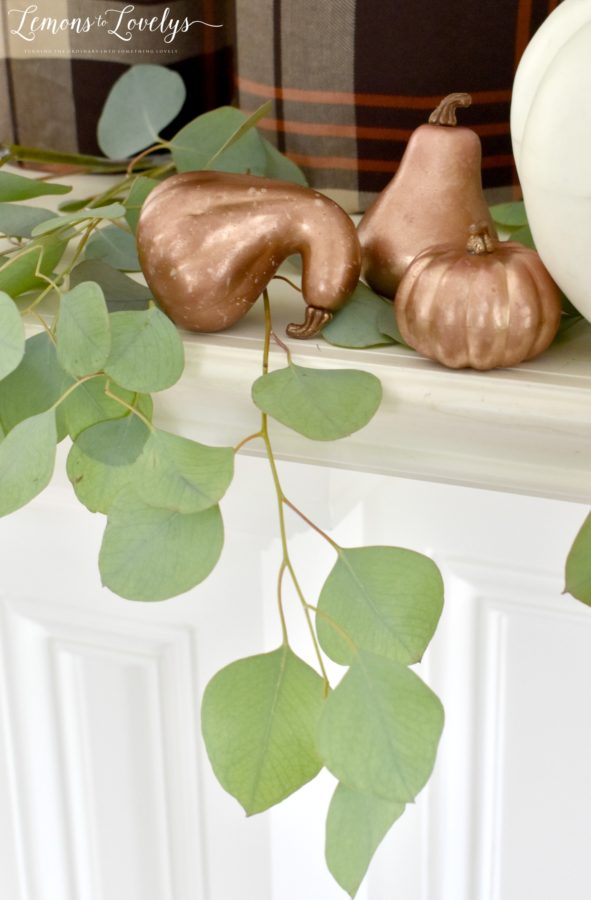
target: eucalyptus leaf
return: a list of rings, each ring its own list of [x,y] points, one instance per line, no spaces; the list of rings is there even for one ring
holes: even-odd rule
[[[137,254],[136,243],[134,235],[114,225],[109,225],[96,231],[89,240],[85,250],[85,259],[99,259],[118,270],[131,271],[139,271],[141,268]]]
[[[127,311],[111,313],[112,350],[105,367],[105,372],[119,384],[130,390],[147,393],[163,390],[173,385],[181,376],[184,366],[184,352],[182,342],[175,326],[157,307],[151,306],[147,311]]]
[[[359,282],[352,295],[343,307],[335,314],[333,318],[322,330],[322,337],[333,345],[354,348],[363,348],[392,343],[392,339],[384,333],[381,327],[382,317],[386,312],[392,315],[392,304],[386,301],[364,284]]]
[[[246,127],[250,121],[254,125],[258,119],[256,113],[249,119],[246,115],[233,107],[225,106],[200,115],[178,132],[170,142],[170,146],[175,166],[179,172],[208,169],[240,173],[249,172],[255,175],[264,175],[266,170],[267,156],[261,137],[253,127]],[[227,148],[220,152],[223,147]]]
[[[83,282],[93,281],[101,286],[109,312],[114,312],[126,310],[147,310],[152,294],[150,289],[143,284],[139,283],[100,259],[87,259],[78,264],[71,273],[70,280],[70,287],[74,287]]]
[[[355,660],[356,648],[362,648],[406,664],[413,664],[420,660],[435,631],[443,606],[443,582],[438,569],[431,559],[413,551],[394,547],[372,546],[339,550],[338,558],[321,591],[318,603],[317,632],[322,649],[337,663],[350,664]],[[343,633],[349,637],[349,642],[343,637]]]
[[[77,438],[76,444],[84,454],[97,461],[113,467],[127,465],[135,461],[143,451],[150,433],[148,427],[137,415],[131,413],[122,418],[102,421],[82,431]]]
[[[121,420],[118,428],[110,430],[108,434],[88,435],[81,440],[76,439],[70,450],[67,461],[67,473],[79,501],[91,511],[107,514],[115,498],[121,489],[129,485],[137,485],[142,480],[145,443],[145,433],[132,423],[137,417],[129,414]],[[151,398],[143,396],[138,401],[138,408],[148,417],[151,413]],[[96,459],[97,455],[103,456],[107,461]],[[109,442],[105,453],[105,436]],[[85,444],[90,453],[84,451]],[[87,430],[92,433],[92,427]]]
[[[515,241],[522,244],[527,247],[534,250],[536,249],[531,231],[528,225],[517,229],[511,233],[510,238],[511,241]]]
[[[318,370],[291,364],[289,366],[258,378],[252,386],[252,398],[259,409],[288,427],[313,440],[333,440],[347,436],[365,426],[378,409],[382,394],[380,381],[372,374],[356,370]]]
[[[160,140],[159,133],[178,115],[185,101],[186,91],[182,77],[174,71],[163,66],[153,65],[135,65],[127,70],[112,87],[98,122],[97,139],[102,152],[111,159],[126,158],[144,149]]]
[[[318,732],[318,746],[325,765],[337,778],[351,788],[389,800],[403,803],[412,801],[425,784],[431,773],[443,724],[443,709],[437,697],[414,672],[398,662],[360,649],[350,668],[326,701]]]
[[[213,769],[224,789],[237,799],[248,815],[260,812],[278,803],[316,776],[322,766],[315,744],[315,733],[324,703],[323,679],[285,644],[272,652],[242,659],[232,663],[216,674],[207,686],[203,698],[201,715],[203,736]]]
[[[49,482],[54,470],[57,436],[54,410],[50,410],[33,417],[25,419],[13,428],[0,443],[0,516],[6,515],[22,507],[41,492]]]
[[[123,217],[125,214],[125,207],[120,203],[114,203],[101,207],[82,209],[76,212],[67,213],[55,216],[42,222],[33,228],[31,234],[36,237],[44,235],[63,227],[67,225],[74,225],[81,222],[92,219],[114,219]]]
[[[565,590],[578,600],[591,607],[591,514],[585,520],[575,539],[567,557],[565,577]]]
[[[141,209],[145,201],[152,190],[160,184],[159,180],[145,176],[138,176],[133,183],[125,202],[126,212],[126,220],[135,234]]]
[[[300,168],[286,156],[280,152],[266,139],[262,138],[266,159],[264,175],[270,178],[287,181],[305,186],[308,186],[308,182],[304,174]]]
[[[91,281],[81,283],[63,295],[61,299],[56,332],[58,361],[64,370],[75,377],[81,377],[101,370],[109,355],[111,344],[109,315],[103,293],[99,285]]]
[[[34,206],[27,206],[17,203],[0,202],[0,234],[21,238],[30,238],[34,227],[43,222],[55,217],[55,213],[50,210]]]
[[[494,222],[508,228],[520,228],[528,225],[528,220],[523,201],[512,201],[493,205],[489,210]]]
[[[223,497],[233,477],[234,450],[230,447],[210,447],[189,439],[156,429],[151,434],[145,448],[143,474],[137,489],[139,494],[156,506],[165,506],[183,513],[197,512],[214,505]]]
[[[326,826],[326,859],[329,870],[337,882],[351,897],[355,895],[365,875],[371,860],[377,848],[393,824],[404,812],[405,804],[380,798],[354,790],[340,783],[336,789],[329,807]]]
[[[105,392],[108,383],[110,392],[121,398],[124,403],[135,407],[147,418],[151,420],[153,406],[150,395],[128,391],[110,381],[105,375],[82,383],[66,398],[62,405],[68,432],[74,441],[80,433],[91,426],[107,420],[122,418],[129,416],[129,411],[125,406],[108,396]]]
[[[23,176],[1,171],[0,176],[0,201],[7,202],[19,201],[41,196],[67,193],[73,190],[71,186]]]
[[[37,240],[28,244],[23,250],[6,257],[0,258],[0,290],[5,292],[14,297],[33,289],[47,287],[47,282],[38,275],[50,276],[55,267],[62,257],[70,236],[64,238],[51,235]]]
[[[119,491],[111,505],[99,557],[99,567],[103,584],[119,595],[130,600],[155,601],[167,599],[187,591],[205,579],[216,565],[223,545],[223,525],[218,505],[200,512],[185,514],[151,505],[139,497],[131,485]]]
[[[24,356],[25,348],[25,338],[23,322],[19,311],[11,297],[4,292],[0,292],[0,381],[16,369]]]
[[[390,304],[384,308],[380,314],[376,324],[383,334],[391,338],[395,342],[405,347],[409,347],[403,339],[398,328],[394,312],[393,304]]]
[[[55,348],[47,333],[43,332],[27,339],[25,343],[25,353],[18,367],[0,382],[0,422],[5,433],[9,432],[20,422],[48,410],[74,381],[59,365]],[[60,411],[58,407],[58,434],[63,437],[65,430],[60,422]]]
[[[59,202],[57,207],[59,211],[65,213],[76,212],[83,208],[87,207],[94,199],[94,196],[90,196],[85,198],[71,199]],[[51,214],[55,216],[55,213]]]

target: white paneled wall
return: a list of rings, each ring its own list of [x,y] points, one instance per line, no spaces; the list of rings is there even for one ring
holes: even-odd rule
[[[279,554],[275,507],[265,460],[244,456],[225,504],[226,544],[221,564],[204,585],[184,596],[165,603],[143,604],[124,601],[100,587],[96,561],[103,520],[79,508],[63,475],[31,506],[0,522],[1,705],[0,784],[0,900],[320,900],[345,897],[326,872],[322,855],[323,826],[333,778],[324,775],[272,812],[248,819],[212,776],[199,733],[199,700],[208,678],[227,661],[277,646],[279,635],[274,592]],[[586,509],[575,504],[291,463],[280,464],[287,493],[344,544],[397,544],[432,554],[442,567],[448,596],[442,622],[420,672],[445,701],[446,725],[434,779],[380,847],[360,895],[361,900],[588,900],[591,890],[591,858],[587,852],[591,821],[591,611],[561,593],[563,560]],[[332,562],[332,551],[295,519],[290,519],[294,557],[312,603]],[[295,648],[309,657],[308,638],[288,593],[288,615]]]

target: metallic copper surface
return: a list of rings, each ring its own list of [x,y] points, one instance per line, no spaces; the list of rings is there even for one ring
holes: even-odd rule
[[[173,175],[150,194],[142,209],[137,232],[139,258],[148,284],[164,310],[177,324],[191,330],[203,332],[219,331],[232,325],[249,310],[284,260],[292,254],[301,254],[303,262],[302,291],[308,307],[304,324],[289,326],[288,333],[295,338],[315,335],[354,290],[360,274],[361,255],[356,231],[349,218],[337,204],[315,191],[298,185],[247,175],[202,171]]]
[[[496,233],[482,189],[480,140],[473,130],[463,127],[455,127],[455,111],[457,107],[469,105],[470,97],[466,94],[453,94],[445,98],[430,118],[430,123],[418,127],[411,136],[396,175],[365,213],[357,231],[362,248],[362,274],[373,289],[392,299],[407,267],[418,253],[437,243],[455,243],[460,247],[464,247],[466,234],[471,224],[483,220],[487,221],[492,234]]]
[[[451,368],[472,368],[482,370],[515,365],[540,354],[550,345],[558,329],[561,317],[560,293],[536,252],[516,242],[499,242],[493,239],[484,224],[474,227],[465,250],[449,244],[426,249],[413,261],[400,283],[394,305],[396,320],[403,339],[418,352]]]

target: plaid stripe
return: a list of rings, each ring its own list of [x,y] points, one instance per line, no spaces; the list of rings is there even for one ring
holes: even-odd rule
[[[453,91],[469,90],[474,100],[471,109],[461,111],[461,122],[477,131],[483,142],[483,181],[487,188],[515,183],[509,127],[511,89],[515,67],[531,37],[558,0],[482,0],[477,4],[466,4],[464,0],[448,0],[444,5],[421,0],[384,4],[382,0],[338,0],[320,5],[312,0],[259,0],[253,5],[273,7],[274,37],[258,39],[252,26],[253,0],[237,0],[239,101],[242,108],[251,112],[264,99],[274,100],[272,115],[260,122],[268,137],[304,168],[311,184],[332,194],[350,210],[364,209],[395,172],[411,131],[424,121],[443,96]]]

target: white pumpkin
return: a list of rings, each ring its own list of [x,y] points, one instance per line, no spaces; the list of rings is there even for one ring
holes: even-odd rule
[[[541,258],[555,280],[582,315],[591,321],[591,0],[563,0],[534,36],[521,59],[514,82],[511,115],[511,130],[514,154],[532,234]]]

